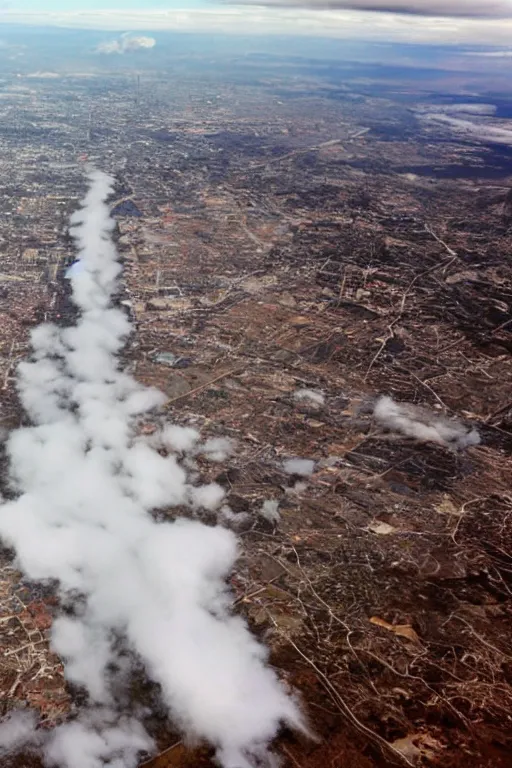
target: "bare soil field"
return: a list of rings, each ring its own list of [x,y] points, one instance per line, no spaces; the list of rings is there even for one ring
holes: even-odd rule
[[[199,425],[205,433],[229,435],[237,441],[238,452],[228,465],[208,474],[225,486],[242,542],[241,560],[232,581],[236,606],[270,648],[272,663],[301,696],[318,740],[309,742],[284,733],[277,748],[289,766],[475,765],[510,766],[511,733],[512,459],[510,382],[511,279],[508,234],[490,235],[484,247],[441,207],[426,206],[403,184],[414,203],[414,217],[389,216],[367,209],[346,222],[340,216],[308,215],[257,261],[207,261],[201,264],[201,288],[186,290],[198,280],[196,257],[175,260],[172,280],[187,296],[139,306],[135,375],[169,393],[169,418]],[[480,431],[482,444],[462,452],[384,432],[372,418],[374,398],[385,392],[401,402],[423,404],[439,414],[457,415]],[[148,765],[158,767],[207,764],[209,759],[178,744]],[[291,456],[315,460],[315,470],[311,477],[289,476],[282,463]],[[278,500],[282,518],[276,526],[256,514],[268,499]],[[155,363],[155,350],[169,349],[178,357],[175,368]],[[323,392],[323,404],[295,398],[303,388]],[[503,223],[500,210],[486,220],[490,233]],[[402,205],[396,190],[388,197],[390,209]],[[135,270],[133,263],[127,265],[127,284]],[[370,181],[365,192],[373,199]]]

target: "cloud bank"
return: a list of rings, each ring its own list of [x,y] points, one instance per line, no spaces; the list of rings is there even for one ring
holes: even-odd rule
[[[132,663],[143,664],[148,677],[158,684],[170,720],[189,738],[209,742],[223,768],[247,768],[269,762],[268,745],[283,722],[304,729],[301,711],[266,663],[267,651],[256,641],[241,618],[232,614],[226,580],[237,556],[237,540],[227,528],[207,526],[189,517],[222,504],[223,492],[219,486],[194,484],[185,470],[188,449],[215,457],[231,448],[223,441],[198,446],[199,435],[187,428],[169,426],[147,439],[136,430],[139,419],[166,401],[161,392],[141,386],[119,367],[118,355],[132,329],[124,312],[112,305],[121,269],[111,236],[114,226],[106,202],[113,189],[113,180],[98,171],[90,173],[90,189],[71,222],[82,268],[68,274],[80,317],[73,327],[43,325],[32,331],[32,358],[19,366],[18,385],[21,401],[32,425],[12,432],[7,443],[12,489],[17,497],[0,507],[0,538],[16,552],[18,565],[30,580],[57,581],[65,610],[53,620],[52,647],[64,660],[67,679],[87,693],[88,706],[72,721],[57,728],[45,737],[24,714],[10,718],[0,727],[0,755],[25,745],[40,752],[46,765],[64,768],[136,767],[140,753],[152,751],[153,743],[143,726],[144,717],[129,700]],[[178,506],[188,514],[169,523],[170,511]]]
[[[409,44],[462,45],[486,45],[507,48],[512,38],[512,18],[484,18],[490,5],[482,2],[477,6],[485,11],[479,17],[447,16],[428,16],[411,13],[369,13],[362,10],[346,10],[339,6],[328,8],[313,4],[309,5],[301,0],[285,0],[286,5],[270,4],[273,0],[259,0],[258,5],[243,4],[239,0],[235,4],[200,8],[131,11],[99,10],[38,11],[24,12],[14,10],[0,11],[0,20],[8,23],[116,31],[127,30],[135,32],[164,30],[189,33],[248,35],[325,38],[371,42],[400,42]],[[512,1],[499,3],[506,10]],[[395,7],[395,2],[388,2],[387,7]],[[454,8],[454,2],[442,7]]]
[[[127,34],[117,39],[101,43],[96,47],[96,52],[106,54],[124,54],[140,50],[151,49],[157,44],[154,38],[146,36],[134,36]]]
[[[433,112],[425,115],[420,115],[421,118],[435,123],[441,123],[446,125],[453,129],[455,133],[463,137],[468,137],[473,140],[477,140],[494,144],[503,144],[512,146],[512,129],[504,127],[496,126],[483,122],[476,123],[471,121],[452,116],[441,112]]]
[[[314,9],[337,10],[354,10],[443,17],[492,18],[504,18],[512,16],[512,5],[510,0],[236,0],[236,4],[262,5],[281,7],[304,7]]]
[[[416,107],[414,111],[418,117],[426,123],[438,123],[449,127],[457,134],[463,138],[490,143],[512,145],[512,129],[506,121],[496,124],[488,119],[494,117],[498,108],[492,104],[463,104],[442,106],[438,105],[427,104]]]

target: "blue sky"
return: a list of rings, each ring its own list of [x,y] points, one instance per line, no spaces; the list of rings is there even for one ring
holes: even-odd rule
[[[210,8],[215,5],[221,5],[213,0],[17,0],[4,3],[7,7],[18,12],[26,11],[43,12],[56,12],[105,10],[120,11],[146,11],[151,9],[162,10],[182,8],[186,9],[199,8]]]

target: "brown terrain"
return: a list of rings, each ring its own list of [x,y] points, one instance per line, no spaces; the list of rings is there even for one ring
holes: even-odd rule
[[[493,149],[453,138],[445,127],[420,126],[406,139],[400,133],[411,119],[406,109],[379,97],[346,103],[304,95],[286,100],[267,117],[260,114],[267,93],[239,87],[231,109],[224,98],[211,127],[191,100],[173,120],[173,147],[186,146],[190,159],[154,161],[153,147],[113,149],[129,158],[118,174],[119,194],[113,205],[125,267],[123,300],[129,301],[136,329],[125,362],[139,380],[161,388],[169,397],[164,418],[236,440],[237,454],[223,465],[204,465],[204,475],[224,485],[241,543],[240,561],[232,579],[234,605],[270,649],[272,665],[300,695],[316,738],[308,740],[285,731],[275,745],[289,768],[369,768],[395,766],[502,768],[512,765],[512,329],[512,174],[489,179],[484,172]],[[51,725],[74,708],[59,662],[47,649],[53,603],[52,590],[24,582],[5,551],[0,583],[0,602],[6,649],[0,663],[0,686],[8,708],[29,704]],[[13,380],[14,363],[26,354],[27,329],[45,317],[63,319],[69,310],[61,267],[72,255],[64,234],[54,235],[64,254],[51,275],[28,253],[26,271],[2,282],[3,423],[8,428],[20,423]],[[461,419],[481,432],[481,445],[461,451],[383,431],[373,419],[373,401],[382,394]],[[209,767],[210,752],[184,744],[154,715],[161,755],[143,764],[148,768]],[[296,457],[315,460],[314,473],[306,478],[285,473],[282,461]],[[84,147],[107,170],[116,171],[118,159],[101,146]],[[274,525],[258,513],[265,501],[278,500],[281,520]],[[295,397],[303,389],[323,392],[324,403]],[[150,141],[169,146],[168,133]],[[11,765],[29,766],[25,755]],[[152,696],[143,682],[138,695]],[[139,427],[151,432],[150,420]]]

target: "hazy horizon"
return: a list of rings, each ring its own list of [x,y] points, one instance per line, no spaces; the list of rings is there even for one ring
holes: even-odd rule
[[[271,0],[230,2],[226,0],[160,0],[110,0],[106,9],[100,0],[76,0],[71,11],[66,0],[19,0],[16,4],[7,1],[0,4],[0,22],[32,25],[119,31],[145,31],[170,30],[174,31],[258,35],[312,36],[342,40],[372,40],[382,42],[402,42],[460,44],[502,46],[509,52],[512,38],[512,6],[508,1],[490,6],[495,9],[494,17],[486,18],[485,6],[481,4],[480,18],[475,18],[476,3],[469,7],[473,10],[465,18],[459,2],[441,5],[443,16],[424,15],[417,10],[429,4],[403,1],[397,7],[407,12],[396,12],[397,3],[383,4],[382,10],[369,10],[376,3],[356,2],[319,3],[312,0],[290,0],[278,3]],[[498,18],[499,8],[503,8],[503,18]]]

